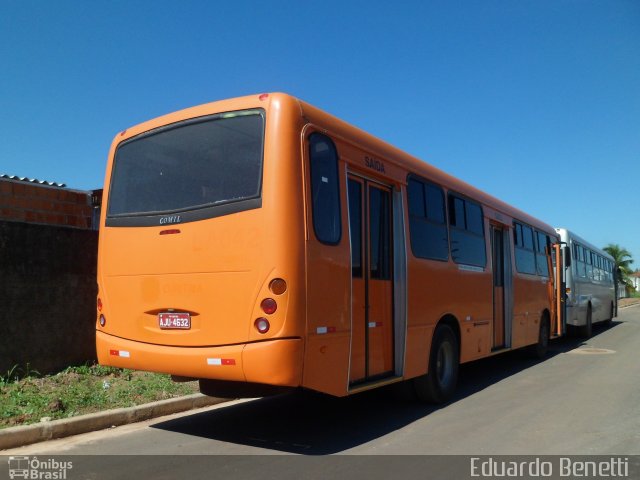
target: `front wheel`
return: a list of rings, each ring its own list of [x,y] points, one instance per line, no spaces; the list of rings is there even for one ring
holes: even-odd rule
[[[433,339],[429,359],[428,374],[414,379],[414,387],[417,397],[421,400],[430,403],[443,403],[451,399],[455,390],[457,382],[459,361],[459,351],[457,338],[450,326],[443,324],[437,327]]]
[[[614,306],[613,301],[610,305],[610,314],[609,318],[605,320],[605,325],[607,326],[611,326],[614,316]]]

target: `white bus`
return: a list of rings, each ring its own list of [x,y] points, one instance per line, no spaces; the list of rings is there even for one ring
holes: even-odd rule
[[[617,308],[614,281],[614,260],[609,254],[589,243],[571,231],[563,228],[555,228],[562,240],[571,250],[572,263],[566,270],[566,323],[569,328],[577,331],[581,336],[588,337],[592,336],[592,325],[599,322],[609,322],[616,316]]]

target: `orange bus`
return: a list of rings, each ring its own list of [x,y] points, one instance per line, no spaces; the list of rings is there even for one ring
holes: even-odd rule
[[[556,231],[552,227],[318,109],[286,94],[274,93],[226,100],[186,109],[137,125],[115,136],[106,171],[99,245],[97,320],[97,351],[100,364],[172,374],[175,379],[199,379],[202,393],[221,396],[258,396],[299,386],[341,397],[389,383],[410,381],[421,400],[446,402],[454,392],[459,364],[528,345],[540,356],[544,355],[550,338],[562,333],[559,281],[555,281],[552,258],[562,254]]]

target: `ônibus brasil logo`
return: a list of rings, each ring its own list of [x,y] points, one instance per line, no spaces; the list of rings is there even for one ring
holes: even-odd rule
[[[67,471],[73,468],[72,461],[60,461],[55,459],[49,458],[45,460],[40,460],[36,457],[20,456],[10,456],[8,460],[9,472],[10,479],[21,478],[27,479],[50,480],[62,480],[67,479]]]

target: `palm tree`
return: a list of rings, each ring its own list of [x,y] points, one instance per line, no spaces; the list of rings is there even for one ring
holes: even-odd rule
[[[603,249],[612,256],[614,260],[614,272],[620,272],[618,278],[619,282],[624,284],[629,288],[631,287],[631,283],[629,276],[632,272],[630,265],[634,262],[630,252],[617,244],[609,244]]]

